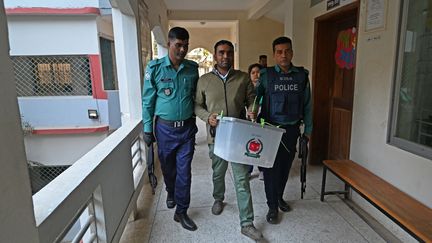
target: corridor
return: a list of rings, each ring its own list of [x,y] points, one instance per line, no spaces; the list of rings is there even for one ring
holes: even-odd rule
[[[138,200],[138,214],[135,221],[130,219],[121,239],[120,243],[157,242],[253,242],[252,240],[242,235],[240,230],[237,206],[231,171],[226,175],[226,183],[225,208],[221,215],[216,216],[211,213],[211,207],[213,203],[211,176],[211,162],[208,156],[208,150],[205,138],[205,125],[201,120],[197,119],[199,130],[197,137],[197,144],[192,169],[191,205],[189,211],[189,216],[194,220],[198,227],[198,231],[192,232],[183,229],[180,224],[173,220],[174,209],[167,209],[165,202],[167,193],[163,190],[163,178],[158,170],[158,185],[155,196],[151,194],[150,186],[146,182]],[[322,171],[320,166],[308,166],[306,194],[303,200],[300,199],[299,160],[295,160],[290,175],[284,197],[294,209],[287,213],[280,212],[281,223],[277,225],[271,225],[266,222],[265,217],[267,210],[263,181],[258,179],[258,169],[254,168],[251,185],[255,218],[254,225],[262,231],[266,242],[385,242],[382,238],[338,197],[334,196],[328,196],[323,204],[319,199]],[[343,185],[333,176],[329,174],[327,183],[328,189],[342,189]]]

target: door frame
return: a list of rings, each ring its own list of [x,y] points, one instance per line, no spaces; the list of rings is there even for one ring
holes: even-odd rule
[[[331,12],[315,18],[314,25],[314,36],[313,59],[312,73],[313,105],[313,129],[312,138],[310,144],[310,164],[322,164],[323,160],[328,158],[329,134],[330,121],[331,117],[330,110],[330,106],[332,87],[332,83],[334,78],[334,51],[328,47],[332,35],[328,34],[334,23],[355,13],[357,17],[357,28],[358,30],[360,2],[359,0],[339,8]],[[354,78],[355,76],[355,68],[354,70]],[[329,65],[331,62],[333,65]]]

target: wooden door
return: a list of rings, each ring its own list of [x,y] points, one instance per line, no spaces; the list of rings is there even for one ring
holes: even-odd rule
[[[354,86],[354,78],[355,56],[357,35],[356,18],[350,18],[336,24],[337,35],[335,57],[336,64],[334,70],[334,76],[330,99],[330,121],[329,130],[328,153],[328,159],[348,159],[350,150],[351,127],[352,119],[353,98]]]
[[[359,4],[355,2],[316,19],[315,26],[313,80],[312,88],[313,92],[314,111],[313,113],[314,125],[310,148],[310,164],[321,164],[324,159],[344,159],[349,158],[353,101],[355,69],[355,52],[356,48],[358,12]]]

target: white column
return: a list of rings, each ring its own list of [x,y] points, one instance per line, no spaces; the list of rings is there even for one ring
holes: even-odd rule
[[[0,188],[1,195],[0,204],[0,242],[39,242],[38,234],[35,221],[29,175],[27,165],[19,110],[18,105],[12,66],[9,55],[9,44],[6,17],[3,2],[3,0],[0,0],[0,79],[3,81],[0,89],[0,110],[1,114],[0,125]]]
[[[123,123],[130,119],[142,119],[141,90],[140,81],[139,56],[137,29],[136,21],[134,16],[126,15],[122,13],[119,9],[113,8],[112,11],[112,17],[116,58],[119,92],[120,107]]]
[[[284,30],[284,35],[291,38],[291,39],[293,38],[293,34],[294,16],[294,10],[293,12],[294,4],[294,0],[285,0],[284,6],[285,6],[286,11],[285,11]]]
[[[162,45],[158,44],[157,43],[158,54],[158,58],[161,58],[167,55],[168,55],[168,49]]]

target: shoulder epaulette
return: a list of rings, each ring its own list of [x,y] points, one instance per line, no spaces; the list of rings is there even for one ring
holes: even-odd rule
[[[296,68],[300,71],[304,71],[307,76],[309,73],[309,71],[302,66],[293,66]]]
[[[157,59],[151,60],[148,64],[149,67],[151,68],[160,64],[164,61],[163,60],[161,57],[161,59]]]
[[[185,59],[185,64],[196,67],[200,66],[196,63],[196,62],[191,60]]]

